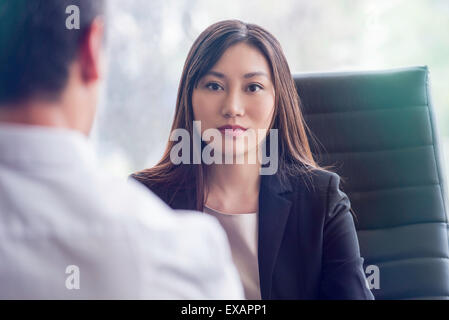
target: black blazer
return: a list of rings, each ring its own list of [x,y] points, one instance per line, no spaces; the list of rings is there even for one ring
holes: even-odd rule
[[[364,259],[360,256],[359,245],[353,218],[350,212],[350,203],[348,197],[339,188],[339,175],[325,171],[316,171],[311,177],[301,174],[282,183],[279,174],[270,176],[262,175],[259,196],[259,230],[258,251],[260,286],[262,299],[375,299],[367,287],[363,267]],[[174,209],[195,209],[195,198],[187,192],[178,192],[169,204],[173,193],[162,186],[150,185],[138,173],[131,176],[146,185]]]

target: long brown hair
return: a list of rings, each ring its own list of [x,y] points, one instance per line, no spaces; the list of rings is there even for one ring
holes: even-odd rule
[[[202,32],[191,47],[186,60],[179,86],[176,105],[175,115],[171,130],[182,128],[187,130],[190,134],[190,150],[193,150],[193,123],[192,94],[199,81],[217,62],[228,48],[238,43],[245,43],[258,49],[266,58],[270,66],[275,90],[275,108],[270,127],[278,129],[279,143],[279,165],[278,170],[283,179],[304,170],[309,173],[316,169],[321,169],[314,160],[307,137],[308,130],[302,115],[300,101],[288,64],[280,45],[273,35],[259,26],[242,22],[238,20],[226,20],[215,23]],[[189,191],[196,199],[196,209],[202,211],[205,198],[207,172],[203,164],[193,164],[193,153],[190,154],[190,164],[173,164],[170,158],[170,152],[177,141],[168,141],[167,147],[161,160],[153,167],[137,173],[138,178],[148,185],[161,183],[165,188],[171,189],[173,200],[177,191],[183,189]],[[266,136],[267,144],[269,144],[269,136]],[[206,145],[202,142],[202,148]]]

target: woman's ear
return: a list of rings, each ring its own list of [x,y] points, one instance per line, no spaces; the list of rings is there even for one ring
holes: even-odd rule
[[[101,78],[103,61],[102,62],[103,56],[104,29],[104,20],[98,16],[92,23],[83,38],[80,48],[79,60],[81,69],[82,80],[88,83],[97,81]]]

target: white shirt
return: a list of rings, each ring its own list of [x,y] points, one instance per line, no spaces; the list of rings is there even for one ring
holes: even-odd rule
[[[258,260],[258,213],[234,214],[224,213],[206,206],[204,206],[204,212],[217,218],[227,235],[231,249],[233,259],[239,273],[244,289],[246,299],[251,300],[261,300]]]
[[[217,222],[203,214],[188,212],[178,213],[173,211],[154,195],[136,182],[117,180],[101,173],[96,166],[92,150],[86,138],[77,132],[52,128],[0,124],[0,299],[239,299],[243,298],[243,290],[227,244],[225,234]]]

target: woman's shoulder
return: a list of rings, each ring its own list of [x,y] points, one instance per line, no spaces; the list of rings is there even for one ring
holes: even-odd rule
[[[147,188],[161,199],[168,205],[174,209],[192,209],[192,205],[190,199],[192,195],[192,190],[184,186],[179,180],[177,185],[172,183],[166,178],[160,178],[159,176],[155,176],[152,172],[147,170],[136,172],[130,175],[128,179],[133,179],[139,182]]]
[[[128,179],[132,179],[142,184],[148,188],[151,184],[147,183],[149,182],[145,175],[145,171],[141,171],[133,173],[128,176]]]
[[[303,166],[302,168],[291,170],[285,175],[289,182],[292,186],[294,190],[306,192],[312,194],[327,194],[327,193],[340,188],[340,184],[341,180],[340,176],[336,173],[322,168],[318,168]]]
[[[132,179],[140,183],[154,193],[160,198],[166,202],[168,200],[166,196],[169,192],[165,186],[164,188],[164,184],[159,182],[155,179],[150,176],[146,170],[142,170],[144,171],[139,171],[131,174],[128,179]]]
[[[326,215],[326,220],[336,216],[340,212],[349,211],[355,220],[358,220],[351,208],[350,201],[341,184],[342,179],[337,173],[323,169],[315,169],[313,170],[299,173],[293,180],[293,185],[297,192],[303,196],[297,197],[316,206],[325,210],[321,211]]]

